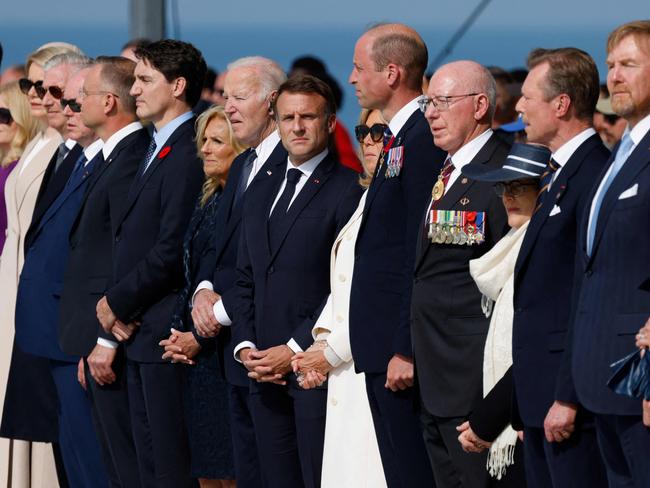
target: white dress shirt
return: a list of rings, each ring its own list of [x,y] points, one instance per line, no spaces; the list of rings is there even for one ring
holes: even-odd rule
[[[418,102],[424,97],[424,95],[420,95],[403,106],[393,117],[390,121],[388,125],[393,135],[396,136],[405,124],[415,111],[420,110]]]
[[[574,153],[585,141],[597,132],[591,127],[584,130],[562,145],[551,157],[559,166],[553,175],[552,179],[547,191],[550,191],[552,184],[557,178],[562,169]]]

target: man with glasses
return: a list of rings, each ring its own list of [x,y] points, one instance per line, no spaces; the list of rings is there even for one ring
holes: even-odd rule
[[[429,199],[418,212],[419,223],[412,302],[412,328],[414,352],[421,403],[421,421],[426,446],[432,466],[437,486],[485,487],[489,485],[485,454],[480,455],[464,453],[459,442],[457,428],[471,411],[474,403],[482,398],[482,358],[489,321],[481,307],[481,295],[469,271],[469,261],[482,256],[507,232],[507,218],[501,201],[490,184],[469,179],[461,174],[462,168],[470,163],[488,168],[501,166],[509,151],[509,146],[491,130],[495,107],[496,85],[490,71],[473,61],[459,61],[442,66],[435,72],[429,84],[426,98],[420,101],[436,145],[447,152],[445,163],[430,191]]]
[[[407,26],[399,24],[383,24],[370,28],[356,43],[349,82],[354,85],[359,103],[363,108],[380,110],[388,125],[385,142],[375,175],[369,188],[356,245],[356,257],[350,300],[350,339],[353,358],[357,369],[365,373],[366,386],[387,484],[392,487],[433,486],[432,474],[425,452],[414,406],[412,386],[414,379],[410,325],[410,305],[415,247],[421,214],[437,172],[444,161],[444,153],[434,146],[425,120],[418,108],[418,101],[422,95],[422,79],[428,58],[426,46],[417,32]]]
[[[29,354],[49,359],[50,369],[58,395],[58,415],[59,443],[68,480],[71,486],[109,486],[92,420],[88,398],[77,380],[79,356],[66,354],[59,346],[57,334],[63,278],[69,250],[69,233],[75,219],[91,175],[104,163],[101,154],[102,142],[93,131],[82,124],[78,114],[71,111],[68,105],[64,111],[71,120],[70,133],[83,150],[74,163],[73,169],[62,190],[45,212],[34,230],[29,245],[25,253],[25,263],[19,280],[16,310],[16,344],[20,349]],[[74,98],[81,88],[88,69],[82,69],[66,83],[65,98]]]

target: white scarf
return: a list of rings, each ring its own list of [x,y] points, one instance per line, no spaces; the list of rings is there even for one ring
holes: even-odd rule
[[[512,336],[514,281],[514,271],[517,258],[528,224],[527,222],[518,229],[511,229],[492,249],[481,257],[470,261],[470,272],[478,287],[485,297],[495,302],[485,345],[483,369],[483,392],[485,397],[503,376],[512,364]],[[509,424],[491,445],[488,455],[487,468],[491,476],[500,480],[505,473],[507,467],[513,464],[514,449],[518,435]]]

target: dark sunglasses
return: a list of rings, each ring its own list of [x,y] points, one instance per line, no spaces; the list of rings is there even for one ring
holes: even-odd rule
[[[507,194],[512,197],[517,197],[521,195],[526,191],[526,187],[538,187],[540,182],[534,181],[536,182],[531,181],[527,182],[513,181],[514,182],[505,183],[501,182],[494,185],[494,191],[498,197],[503,197],[504,194]]]
[[[377,143],[383,140],[383,136],[387,125],[385,124],[376,123],[369,127],[364,124],[355,126],[355,134],[356,138],[359,143],[363,143],[364,139],[370,134],[372,141]]]
[[[9,109],[5,108],[0,108],[0,124],[10,125],[13,120],[13,118]]]
[[[609,125],[614,125],[619,119],[621,117],[615,114],[603,114],[604,119],[606,120]]]
[[[79,113],[81,110],[81,104],[74,99],[69,99],[61,98],[60,103],[63,111],[64,109],[65,111],[66,106],[70,106],[69,107],[72,112]]]
[[[39,98],[43,98],[43,97],[47,91],[42,85],[43,81],[41,80],[34,82],[26,78],[19,79],[19,85],[20,89],[24,94],[28,94],[28,93],[33,86],[36,93]]]

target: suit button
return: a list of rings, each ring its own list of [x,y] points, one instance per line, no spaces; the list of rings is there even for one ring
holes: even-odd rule
[[[345,282],[346,280],[346,276],[342,274],[341,275],[340,273],[338,278],[340,282]]]
[[[344,319],[343,318],[341,315],[337,315],[336,317],[336,321],[339,323],[342,323]]]
[[[414,282],[415,284],[419,283],[419,278],[415,277],[417,278],[414,278]]]
[[[274,267],[272,266],[270,267],[269,267],[267,272],[268,274],[272,274],[274,271]]]
[[[120,237],[119,235],[115,237],[115,242],[118,243],[121,241],[121,235]]]
[[[338,402],[336,398],[332,398],[331,400],[331,404],[334,406],[335,406],[339,403]]]
[[[347,233],[346,238],[346,240],[350,241],[351,239],[352,241],[353,235],[352,233],[351,233]]]
[[[220,271],[223,270],[223,266],[220,265],[215,268],[216,271]]]
[[[594,271],[590,269],[586,271],[585,274],[588,277],[592,276],[593,272]]]

